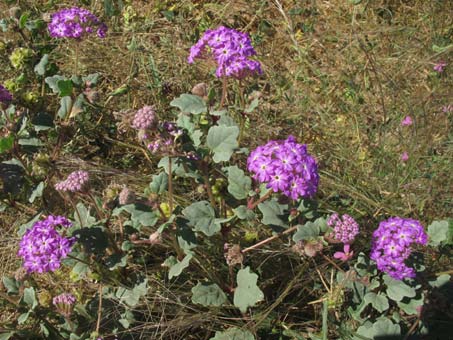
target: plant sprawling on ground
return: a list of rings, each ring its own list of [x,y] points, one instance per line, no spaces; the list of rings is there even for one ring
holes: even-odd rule
[[[0,301],[0,339],[314,339],[448,339],[453,318],[452,271],[453,220],[452,179],[452,99],[453,3],[446,1],[388,1],[384,0],[290,1],[85,1],[77,5],[64,1],[5,1],[0,4],[0,67],[0,206],[2,235]]]

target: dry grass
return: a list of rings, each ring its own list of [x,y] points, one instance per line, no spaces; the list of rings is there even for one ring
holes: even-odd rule
[[[132,19],[128,25],[121,14],[108,19],[110,31],[106,39],[85,41],[79,44],[79,71],[84,74],[98,72],[103,76],[100,88],[100,108],[87,119],[85,128],[71,144],[64,156],[56,162],[62,173],[68,173],[81,165],[95,175],[98,195],[110,183],[126,183],[134,188],[144,188],[159,159],[146,159],[139,148],[125,156],[126,144],[134,143],[132,135],[115,135],[111,133],[117,123],[112,112],[138,108],[145,104],[153,104],[160,115],[172,118],[168,103],[176,96],[189,91],[196,83],[203,82],[220,92],[220,85],[210,68],[202,63],[188,65],[186,61],[189,48],[205,30],[222,24],[249,32],[264,70],[264,76],[247,81],[248,95],[257,90],[261,96],[259,108],[249,116],[250,122],[243,143],[252,148],[272,138],[284,138],[290,133],[309,145],[309,149],[319,160],[321,172],[320,210],[348,212],[362,220],[365,234],[369,234],[385,216],[398,215],[417,218],[427,225],[433,220],[452,216],[453,208],[451,171],[453,163],[452,112],[442,112],[442,107],[453,103],[453,47],[435,53],[432,45],[445,46],[453,43],[453,2],[437,0],[364,0],[356,6],[345,0],[181,1],[126,1]],[[320,327],[319,305],[306,305],[326,293],[321,289],[308,289],[309,283],[316,280],[312,269],[324,266],[315,262],[308,270],[289,254],[277,267],[282,271],[277,274],[263,274],[263,288],[269,297],[253,322],[239,315],[211,313],[188,304],[187,288],[194,282],[186,282],[183,275],[174,285],[163,285],[160,277],[151,281],[156,294],[137,310],[144,318],[132,330],[142,339],[203,339],[222,326],[247,324],[249,328],[271,330],[276,324],[305,331]],[[13,272],[17,266],[15,254],[17,227],[28,220],[36,206],[19,206],[15,209],[9,208],[1,213],[0,226],[1,233],[0,275]],[[70,75],[76,67],[74,43],[62,43],[51,54],[64,74]],[[8,43],[7,53],[0,57],[0,82],[19,75],[7,61],[8,53],[21,42],[17,34],[9,33],[0,38]],[[267,261],[286,251],[277,244],[272,250],[257,253],[249,260],[264,273],[275,273],[275,263],[269,266]],[[57,102],[49,93],[41,103],[40,109],[55,113]],[[442,75],[433,72],[433,64],[443,59],[450,64]],[[404,130],[400,124],[405,115],[414,117],[415,125]],[[129,90],[125,95],[109,98],[110,92],[127,85]],[[39,8],[46,2],[23,1],[20,7]],[[92,1],[91,10],[102,14],[102,1]],[[300,274],[304,279],[281,282],[280,277],[296,277]],[[410,161],[402,164],[400,156],[407,149]],[[162,274],[160,269],[151,268],[149,277]],[[119,315],[114,304],[107,318]],[[237,99],[232,92],[227,101],[233,105]],[[2,14],[8,6],[2,1],[0,8]],[[165,254],[155,255],[160,264]],[[221,262],[206,264],[215,268]]]

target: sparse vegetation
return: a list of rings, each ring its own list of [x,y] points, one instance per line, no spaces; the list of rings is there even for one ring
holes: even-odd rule
[[[66,1],[5,1],[0,2],[0,190],[1,232],[0,339],[323,339],[451,339],[450,325],[453,320],[452,274],[453,216],[452,142],[453,94],[453,3],[449,1],[385,0],[132,1],[128,0],[80,1],[76,4]]]

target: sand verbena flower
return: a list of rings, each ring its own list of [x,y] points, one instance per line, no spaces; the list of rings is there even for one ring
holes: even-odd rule
[[[267,188],[271,189],[275,192],[280,192],[289,197],[296,200],[302,197],[311,197],[316,193],[319,180],[317,165],[315,160],[307,151],[306,145],[297,143],[292,135],[285,140],[273,140],[264,145],[257,148],[248,156],[247,165],[248,170],[254,174],[253,178],[258,181],[263,183],[267,183]]]
[[[428,237],[422,225],[416,220],[398,217],[393,217],[380,223],[378,229],[374,231],[371,252],[371,258],[376,262],[378,269],[385,272],[395,279],[400,280],[415,277],[415,270],[407,266],[405,262],[409,257],[412,251],[413,244],[427,245]]]
[[[63,9],[53,14],[50,22],[48,28],[51,36],[57,38],[66,38],[81,39],[87,36],[95,33],[98,37],[103,38],[106,36],[107,26],[102,22],[91,12],[85,9],[77,7],[73,7],[71,8]]]
[[[207,30],[196,44],[191,47],[188,59],[188,63],[194,63],[195,59],[204,59],[211,56],[217,64],[216,77],[232,77],[240,79],[250,75],[262,73],[261,66],[259,62],[250,58],[256,53],[247,34],[222,26],[214,30]]]
[[[65,180],[58,182],[55,186],[56,190],[70,192],[79,192],[83,190],[86,186],[89,180],[89,176],[88,172],[80,170],[79,171],[75,171],[70,174]]]
[[[66,228],[71,226],[71,222],[63,216],[55,216],[51,215],[44,219],[33,224],[32,228],[27,230],[20,241],[18,255],[24,259],[23,267],[29,272],[33,272],[42,273],[57,270],[61,264],[61,259],[67,257],[76,239],[69,237],[64,237],[57,231],[57,227],[62,227]]]

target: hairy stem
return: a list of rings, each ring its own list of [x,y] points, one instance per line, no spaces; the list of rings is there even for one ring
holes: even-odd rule
[[[249,247],[242,250],[242,253],[245,253],[258,248],[272,241],[292,232],[297,229],[298,226],[293,226],[281,233],[268,238],[257,243]]]
[[[273,191],[271,188],[269,191],[256,201],[254,203],[253,199],[248,202],[247,207],[248,209],[252,210],[258,206],[258,205],[266,200],[272,195]]]

